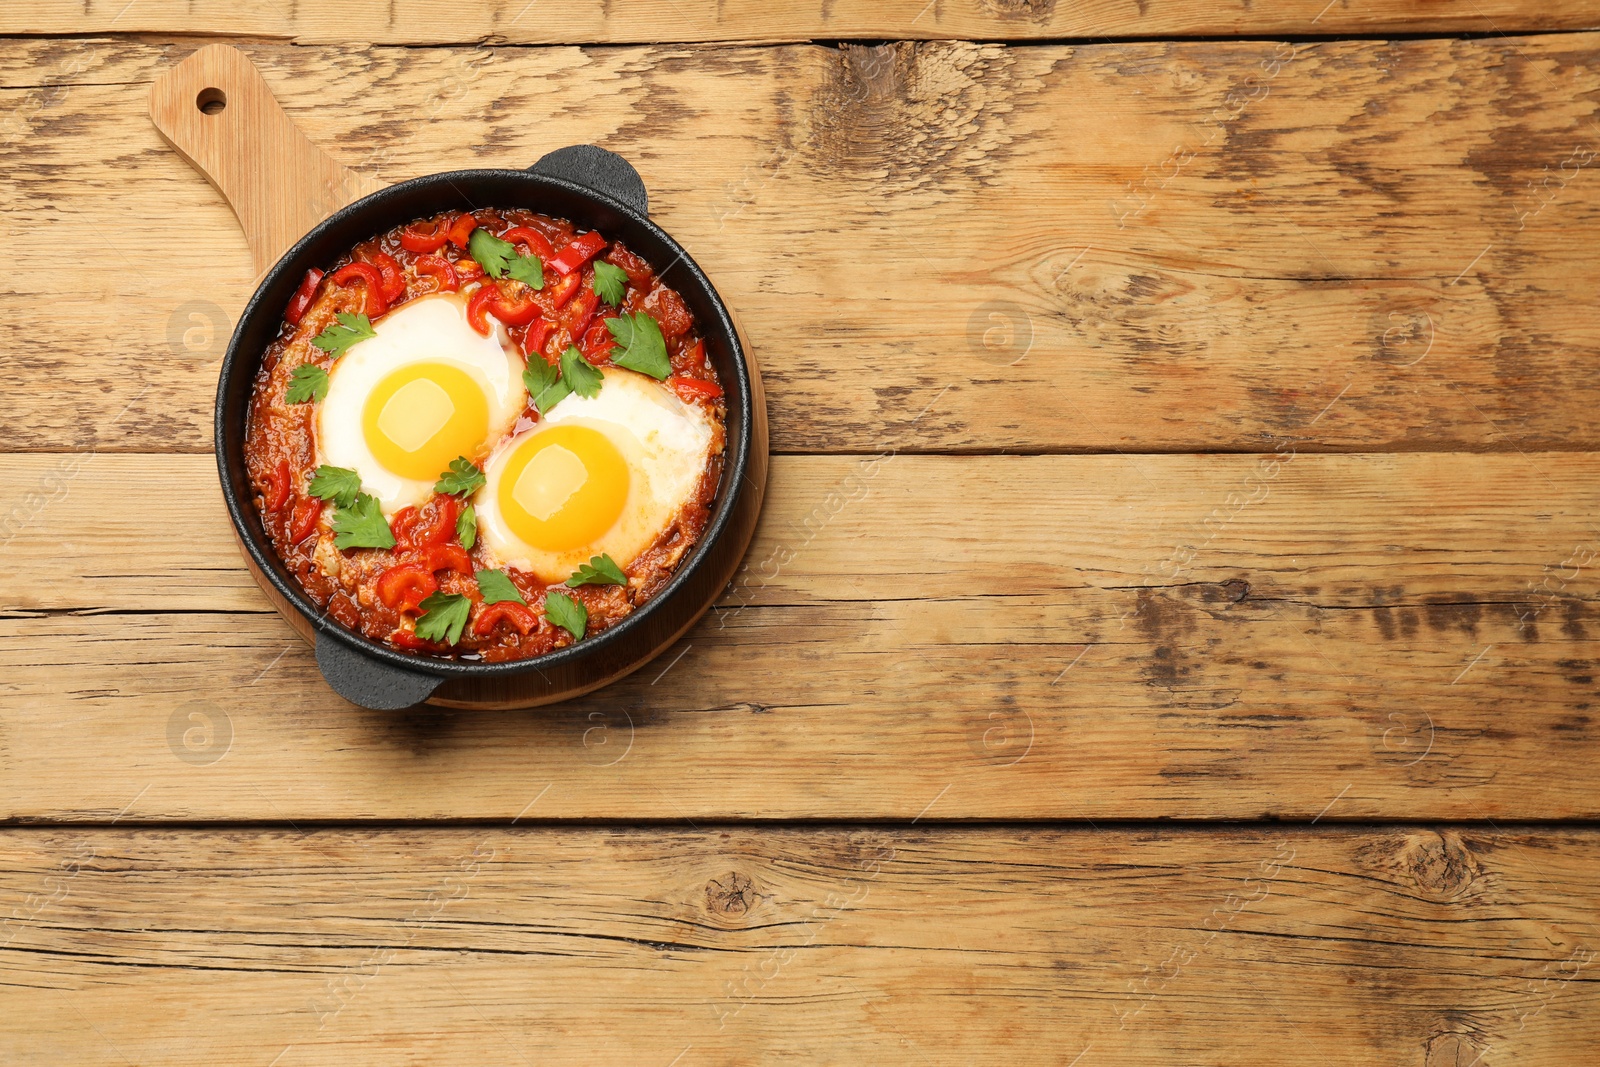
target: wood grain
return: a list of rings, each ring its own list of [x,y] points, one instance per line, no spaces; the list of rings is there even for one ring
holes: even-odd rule
[[[0,33],[54,34],[117,33],[199,33],[290,38],[301,44],[344,44],[352,40],[405,44],[497,42],[567,44],[678,41],[757,41],[855,38],[878,39],[1026,39],[1071,37],[1376,33],[1381,32],[1507,32],[1593,27],[1600,22],[1592,5],[1576,0],[1295,0],[1267,5],[1244,0],[1097,0],[1067,4],[1051,0],[834,0],[818,4],[775,4],[752,0],[644,0],[623,5],[560,6],[516,0],[454,4],[447,15],[420,0],[359,0],[282,5],[264,2],[224,3],[219,0],[89,0],[35,0],[0,12]]]
[[[383,185],[341,165],[308,140],[277,104],[260,73],[240,51],[224,45],[208,45],[155,77],[150,100],[150,117],[162,136],[227,199],[241,225],[257,275],[261,275],[314,225],[339,208]]]
[[[645,176],[659,220],[695,253],[739,315],[766,373],[778,451],[1265,451],[1292,435],[1303,450],[1582,449],[1600,442],[1600,338],[1587,307],[1597,286],[1597,34],[1510,39],[1019,46],[931,43],[868,47],[441,49],[244,45],[295,122],[340,161],[382,182],[465,164],[524,166],[559,144],[596,142],[627,155]],[[6,448],[205,451],[216,362],[254,274],[233,214],[151,130],[142,110],[150,79],[192,46],[141,41],[9,41],[0,43],[1,102],[24,134],[7,140],[0,201],[15,261],[0,330],[17,401]],[[61,271],[61,248],[100,249]]]
[[[581,701],[536,713],[390,715],[353,710],[325,689],[308,651],[252,587],[232,547],[208,457],[4,457],[0,484],[35,487],[34,511],[4,517],[13,532],[0,557],[6,619],[0,620],[0,768],[6,819],[185,819],[514,818],[548,784],[540,810],[561,818],[916,818],[972,818],[1557,818],[1596,815],[1594,698],[1600,458],[1579,454],[1331,456],[1287,454],[1265,457],[779,457],[748,566],[711,616],[646,671]]]
[[[1595,24],[1593,4],[1507,0],[825,2],[810,9],[733,0],[567,5],[312,4],[47,0],[0,11],[0,34],[74,34],[74,40],[0,39],[0,229],[13,260],[0,300],[0,351],[10,387],[0,491],[0,821],[93,824],[0,829],[0,1058],[23,1063],[498,1063],[1279,1064],[1567,1067],[1593,1045],[1600,833],[1589,827],[1502,827],[1501,819],[1594,818],[1600,476],[1595,264],[1600,36],[1504,37]],[[231,214],[142,119],[153,77],[206,41],[94,33],[236,35],[312,142],[374,184],[459,165],[525,165],[561,143],[600,142],[639,165],[658,215],[715,276],[767,369],[775,443],[780,455],[750,564],[709,618],[650,670],[582,701],[534,713],[364,713],[329,694],[307,650],[253,588],[232,546],[207,449],[216,361],[257,268]],[[1461,32],[1482,40],[1061,44],[1068,37]],[[1312,819],[1315,826],[957,827],[948,819]],[[723,819],[900,820],[901,826],[738,827]],[[731,41],[731,47],[502,48],[500,44]],[[852,38],[933,38],[883,46],[737,45]],[[362,829],[319,822],[413,819],[470,824]],[[652,828],[560,827],[565,819],[664,820]],[[233,819],[271,825],[182,829],[136,823]],[[1013,47],[945,38],[1057,40]]]
[[[0,836],[0,984],[6,989],[0,1036],[13,1063],[274,1063],[281,1067],[352,1062],[750,1064],[786,1059],[814,1063],[1104,1065],[1227,1063],[1239,1067],[1508,1064],[1569,1067],[1592,1048],[1600,845],[1594,832],[1429,828],[1164,831],[879,829],[469,830],[11,831]]]

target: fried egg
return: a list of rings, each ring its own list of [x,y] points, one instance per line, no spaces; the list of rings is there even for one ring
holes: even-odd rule
[[[497,320],[488,338],[477,333],[467,321],[465,301],[452,292],[416,298],[373,324],[375,336],[352,345],[330,370],[328,390],[317,415],[318,462],[357,471],[364,490],[377,499],[385,515],[425,502],[453,459],[463,457],[476,462],[510,430],[526,405],[522,358]]]
[[[485,486],[477,495],[477,514],[484,546],[500,565],[527,571],[549,584],[566,580],[584,563],[603,552],[624,569],[655,541],[699,485],[714,439],[711,417],[699,406],[686,404],[660,382],[627,369],[605,368],[603,386],[593,399],[570,394],[549,410],[535,427],[502,444],[487,461]]]

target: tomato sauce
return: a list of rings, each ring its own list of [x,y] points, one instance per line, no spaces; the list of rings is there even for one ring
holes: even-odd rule
[[[722,473],[726,418],[725,400],[693,316],[679,293],[661,283],[651,265],[619,243],[575,228],[570,222],[521,209],[483,209],[467,214],[449,213],[409,223],[356,246],[325,274],[313,270],[286,308],[278,336],[265,352],[254,384],[244,453],[261,517],[275,549],[312,601],[337,621],[369,638],[405,651],[475,662],[498,662],[536,656],[573,643],[571,632],[549,621],[543,598],[553,588],[581,603],[587,612],[587,637],[616,624],[659,592],[704,532]],[[331,526],[335,505],[310,495],[308,487],[317,463],[314,402],[288,402],[292,374],[302,365],[333,366],[327,354],[311,343],[344,312],[380,315],[433,292],[495,286],[500,292],[477,299],[478,313],[500,316],[523,357],[555,366],[566,347],[575,345],[593,366],[608,366],[613,345],[603,319],[616,314],[593,292],[596,260],[621,268],[629,280],[620,312],[651,314],[665,338],[672,371],[664,386],[713,415],[714,443],[696,489],[649,549],[623,567],[627,585],[546,586],[532,573],[506,571],[527,606],[523,612],[483,602],[473,571],[497,567],[481,541],[465,549],[455,527],[461,501],[438,493],[419,508],[405,508],[390,518],[394,549],[336,548]],[[546,265],[544,288],[535,291],[518,281],[486,279],[482,268],[464,249],[473,226],[515,244],[517,253],[539,255]],[[453,646],[423,639],[414,632],[422,590],[467,596],[472,617]],[[530,401],[511,434],[536,426],[540,415]],[[581,259],[584,265],[563,275],[549,268],[558,259],[564,267]]]

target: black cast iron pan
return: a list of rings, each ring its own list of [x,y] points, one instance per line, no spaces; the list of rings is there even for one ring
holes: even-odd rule
[[[319,667],[332,688],[351,702],[371,709],[401,709],[424,702],[463,708],[528,708],[585,693],[628,673],[668,647],[708,608],[733,578],[753,533],[764,489],[767,463],[766,413],[759,375],[728,310],[705,274],[679,245],[648,217],[648,195],[637,171],[618,155],[587,144],[552,151],[526,170],[461,170],[428,175],[383,188],[337,164],[308,141],[281,110],[250,60],[233,48],[216,44],[200,50],[155,81],[150,114],[165,138],[230,199],[264,275],[240,317],[222,364],[215,413],[215,448],[223,493],[248,568],[274,605],[315,648]],[[682,295],[697,321],[726,393],[728,411],[725,468],[709,526],[664,590],[623,622],[562,650],[519,662],[480,664],[409,655],[363,638],[320,612],[278,558],[263,528],[245,468],[243,445],[251,388],[262,354],[276,335],[284,308],[308,267],[325,268],[357,243],[422,215],[486,207],[527,207],[621,239]]]

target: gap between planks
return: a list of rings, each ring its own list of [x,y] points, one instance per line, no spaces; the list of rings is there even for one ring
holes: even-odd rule
[[[1485,30],[1368,32],[1208,34],[1120,34],[1048,37],[966,35],[961,37],[783,36],[764,39],[659,41],[654,39],[519,41],[490,36],[456,41],[387,41],[359,42],[373,47],[447,51],[486,47],[511,50],[577,49],[584,51],[648,47],[715,50],[753,50],[803,46],[830,48],[848,46],[871,47],[901,43],[1000,45],[1017,48],[1086,47],[1113,45],[1157,45],[1281,43],[1400,42],[1501,40],[1513,43],[1527,39],[1585,34],[1600,30],[1600,19],[1590,26]],[[191,30],[175,33],[112,30],[75,33],[0,32],[0,43],[65,40],[178,44],[285,45],[312,50],[336,47],[330,43],[259,34]],[[2,90],[34,86],[0,86]]]

